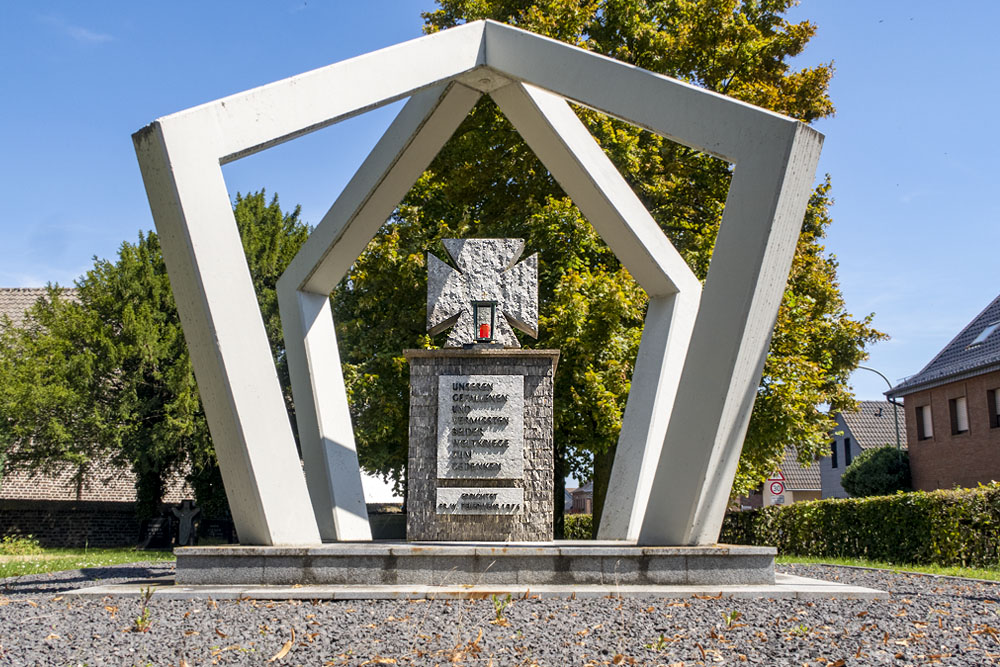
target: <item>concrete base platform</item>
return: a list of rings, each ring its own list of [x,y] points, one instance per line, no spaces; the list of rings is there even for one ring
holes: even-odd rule
[[[619,541],[559,541],[546,543],[444,543],[392,542],[336,543],[305,547],[213,546],[177,548],[176,584],[184,586],[345,586],[375,591],[378,587],[486,587],[496,591],[496,586],[537,590],[542,586],[599,586],[606,592],[629,586],[764,586],[775,584],[774,564],[775,548],[716,544],[708,547],[642,547]]]
[[[529,587],[524,585],[502,586],[346,586],[324,585],[286,586],[195,586],[175,585],[171,579],[152,580],[124,585],[97,586],[73,591],[65,594],[88,598],[101,598],[107,596],[140,596],[147,587],[153,587],[153,597],[161,599],[184,599],[347,600],[480,599],[509,594],[519,598],[550,598],[577,599],[603,597],[678,599],[696,596],[723,599],[888,599],[888,593],[878,590],[776,573],[774,583],[769,585],[679,585],[669,586],[545,585]]]

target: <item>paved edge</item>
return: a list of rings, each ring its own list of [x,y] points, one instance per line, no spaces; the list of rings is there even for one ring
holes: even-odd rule
[[[522,598],[536,597],[545,598],[661,598],[672,599],[694,597],[728,599],[889,599],[889,594],[885,591],[784,574],[775,574],[775,585],[734,585],[712,586],[671,585],[663,586],[552,585],[398,586],[393,585],[239,586],[178,586],[170,579],[84,588],[60,593],[85,598],[99,598],[107,596],[140,597],[152,584],[154,599],[183,599],[350,600],[483,599],[506,594]]]

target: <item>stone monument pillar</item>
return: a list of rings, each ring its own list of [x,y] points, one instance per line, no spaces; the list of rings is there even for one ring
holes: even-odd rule
[[[443,243],[458,270],[429,254],[428,329],[434,335],[452,327],[443,350],[405,350],[411,368],[407,522],[408,541],[549,541],[553,539],[553,386],[558,350],[521,350],[513,327],[537,338],[537,253],[517,264],[525,243],[519,239],[445,239]]]

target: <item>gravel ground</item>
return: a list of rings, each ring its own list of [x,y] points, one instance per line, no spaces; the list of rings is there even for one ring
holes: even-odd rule
[[[782,572],[890,590],[888,601],[687,599],[681,600],[562,600],[516,599],[504,609],[499,623],[493,601],[352,601],[348,602],[176,601],[154,599],[149,606],[149,630],[143,633],[134,628],[142,601],[133,598],[75,599],[59,593],[98,581],[105,585],[172,573],[171,563],[136,564],[0,580],[0,665],[249,665],[270,663],[285,665],[647,665],[755,664],[764,665],[987,665],[1000,661],[1000,585],[974,581],[814,565],[778,566]]]

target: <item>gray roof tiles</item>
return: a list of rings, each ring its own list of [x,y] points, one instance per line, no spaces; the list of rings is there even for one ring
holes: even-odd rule
[[[804,467],[798,462],[795,448],[786,448],[781,467],[781,471],[785,479],[784,487],[791,491],[821,491],[820,463],[814,461],[809,467]]]
[[[20,325],[23,321],[25,312],[40,299],[47,295],[47,288],[6,288],[0,287],[0,316],[7,315],[15,325]],[[76,289],[64,289],[63,294],[69,297],[74,297]]]
[[[892,397],[903,396],[952,381],[994,370],[1000,369],[1000,327],[979,344],[970,347],[974,340],[992,323],[1000,321],[1000,296],[998,296],[953,339],[918,373],[906,379],[889,391],[887,395]]]
[[[895,419],[893,405],[887,401],[859,401],[859,409],[855,412],[845,412],[841,413],[843,419],[856,441],[862,449],[866,449],[896,444],[896,436]],[[899,435],[901,446],[905,447],[906,438],[905,421],[905,410],[898,408],[899,426]]]

